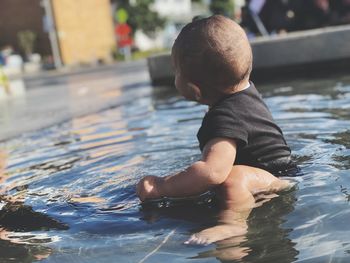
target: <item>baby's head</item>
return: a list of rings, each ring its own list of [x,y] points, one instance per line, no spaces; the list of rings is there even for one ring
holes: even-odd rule
[[[215,15],[210,17],[194,21],[185,26],[180,33],[175,42],[172,49],[172,58],[176,73],[176,87],[186,98],[208,104],[212,98],[219,98],[226,94],[232,93],[241,83],[248,80],[252,67],[252,54],[249,42],[243,29],[236,23],[232,20],[219,15]]]

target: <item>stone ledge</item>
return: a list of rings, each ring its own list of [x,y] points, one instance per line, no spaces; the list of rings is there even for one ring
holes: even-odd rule
[[[280,79],[285,75],[291,77],[300,75],[304,76],[309,74],[313,75],[319,71],[325,71],[330,72],[346,70],[350,64],[350,25],[343,26],[331,27],[319,29],[295,32],[280,36],[264,37],[255,39],[251,41],[254,58],[252,78],[261,79],[275,78],[277,73]],[[148,67],[152,83],[156,85],[172,84],[174,79],[174,73],[171,64],[170,53],[148,57]]]

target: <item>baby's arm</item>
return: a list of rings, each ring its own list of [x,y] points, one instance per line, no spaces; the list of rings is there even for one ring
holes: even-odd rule
[[[137,193],[141,201],[151,198],[170,197],[181,197],[194,195],[202,193],[215,186],[222,184],[227,178],[231,171],[236,155],[236,144],[234,140],[223,138],[215,138],[207,143],[203,151],[202,159],[196,162],[183,171],[174,175],[163,177],[147,176],[140,181],[137,186]]]

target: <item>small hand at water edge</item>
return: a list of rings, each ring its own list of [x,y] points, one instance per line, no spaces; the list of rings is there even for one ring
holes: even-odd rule
[[[146,200],[146,199],[159,198],[161,197],[160,190],[160,186],[162,180],[164,180],[160,177],[154,176],[147,176],[145,177],[139,181],[136,187],[136,191],[137,195],[142,202]]]

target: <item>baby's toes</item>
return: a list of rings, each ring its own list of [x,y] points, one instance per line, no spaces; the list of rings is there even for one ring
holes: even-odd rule
[[[277,192],[285,190],[289,190],[290,189],[294,186],[295,186],[295,182],[290,181],[290,180],[283,179],[279,179],[275,181],[271,184],[271,189],[273,192]]]
[[[184,244],[197,245],[207,245],[211,243],[207,238],[200,236],[196,235],[198,234],[193,234],[188,240],[184,242]]]
[[[278,195],[274,193],[266,194],[262,193],[260,194],[259,194],[255,196],[254,195],[255,200],[255,204],[254,207],[256,208],[261,206],[265,203],[276,197],[278,197]]]

